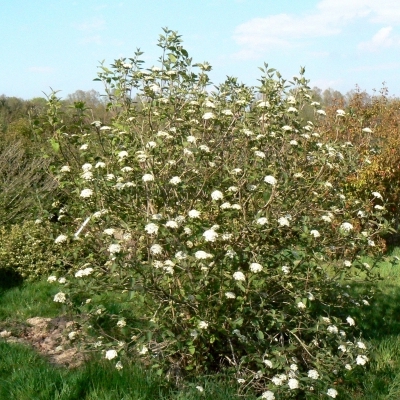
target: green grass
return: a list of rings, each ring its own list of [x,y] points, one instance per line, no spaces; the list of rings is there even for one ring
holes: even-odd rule
[[[90,361],[82,367],[71,370],[51,365],[47,360],[32,349],[24,345],[7,343],[0,339],[0,399],[31,400],[95,400],[133,399],[198,400],[202,399],[223,400],[237,399],[236,386],[228,383],[222,376],[200,377],[194,382],[187,381],[178,388],[135,362],[124,360],[124,368],[120,371],[116,370],[113,363],[98,359]],[[365,370],[360,369],[349,372],[344,383],[341,384],[341,398],[375,400],[400,400],[400,264],[394,266],[382,261],[378,267],[382,280],[372,284],[353,287],[356,291],[367,291],[373,289],[375,294],[369,307],[354,309],[352,314],[371,345],[370,362]],[[46,282],[39,282],[22,284],[14,280],[13,284],[2,281],[4,287],[0,287],[0,329],[17,330],[23,328],[27,318],[36,316],[47,317],[55,317],[64,311],[62,305],[49,301],[59,289]],[[391,253],[400,257],[400,248],[395,248]],[[195,387],[200,384],[206,389],[202,394]],[[252,400],[256,397],[244,397]]]

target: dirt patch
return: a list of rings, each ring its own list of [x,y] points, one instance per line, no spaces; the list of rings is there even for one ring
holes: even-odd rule
[[[33,347],[40,353],[47,357],[52,364],[73,368],[77,367],[83,364],[85,360],[84,354],[78,348],[74,343],[74,338],[77,333],[74,329],[75,323],[66,317],[46,318],[38,317],[28,318],[26,327],[18,333],[18,336],[14,336],[7,330],[0,331],[0,337],[4,338],[7,342],[20,343],[29,345]]]

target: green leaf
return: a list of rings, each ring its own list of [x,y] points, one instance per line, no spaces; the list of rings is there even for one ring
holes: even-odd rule
[[[175,63],[177,60],[176,56],[171,53],[167,55],[169,56],[168,57],[171,62]]]
[[[264,335],[262,331],[258,331],[257,334],[258,339],[263,340],[264,339]]]
[[[50,142],[53,149],[56,153],[59,152],[60,146],[59,142],[57,142],[53,137],[51,140],[50,138]]]

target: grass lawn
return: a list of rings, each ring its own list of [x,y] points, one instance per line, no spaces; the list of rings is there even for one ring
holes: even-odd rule
[[[226,383],[222,376],[200,377],[194,382],[186,382],[179,388],[133,362],[124,361],[124,368],[120,371],[116,370],[113,363],[94,359],[83,366],[72,370],[50,364],[47,359],[25,345],[7,342],[0,339],[0,399],[31,400],[107,400],[141,400],[149,399],[192,400],[203,399],[222,400],[237,399],[236,388]],[[370,357],[371,361],[365,370],[349,371],[346,382],[342,384],[340,398],[378,400],[400,399],[400,265],[393,267],[382,262],[379,266],[379,271],[383,279],[371,287],[376,293],[368,308],[361,311],[354,309],[354,316],[365,337],[372,345]],[[14,335],[26,327],[26,319],[37,316],[46,317],[57,317],[61,310],[60,305],[50,300],[59,289],[44,281],[7,287],[5,279],[0,280],[4,284],[0,291],[0,331],[4,329],[11,330]],[[391,254],[400,256],[400,248],[395,248]],[[196,389],[197,384],[205,388],[203,394]],[[255,397],[249,396],[247,400],[255,400]]]

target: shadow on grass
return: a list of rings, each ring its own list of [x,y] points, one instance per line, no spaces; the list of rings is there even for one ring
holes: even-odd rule
[[[22,285],[23,281],[23,280],[22,276],[15,272],[15,271],[7,269],[1,269],[0,267],[0,292],[14,287]]]
[[[379,340],[389,336],[400,334],[400,287],[397,285],[393,285],[386,283],[384,288],[377,290],[373,298],[370,302],[370,306],[357,307],[352,310],[352,314],[356,319],[358,326],[367,340]]]

